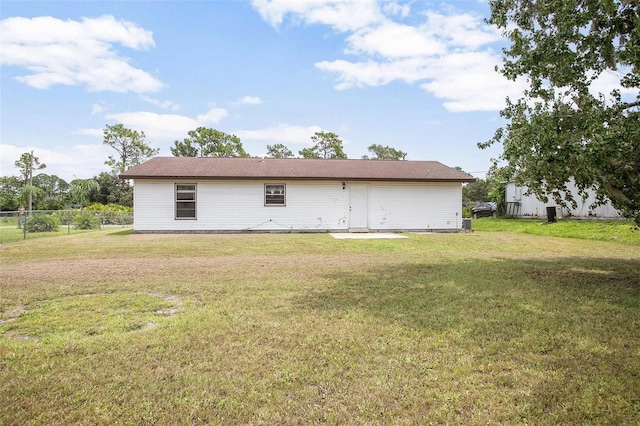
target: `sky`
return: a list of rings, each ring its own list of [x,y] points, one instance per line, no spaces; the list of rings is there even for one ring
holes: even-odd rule
[[[69,180],[90,178],[110,169],[103,163],[116,152],[102,142],[105,125],[123,124],[127,128],[144,132],[149,146],[160,149],[159,156],[170,156],[173,142],[188,137],[188,132],[202,126],[237,135],[250,156],[264,156],[268,145],[282,143],[295,153],[312,145],[311,136],[322,129],[339,135],[349,159],[371,154],[366,148],[374,143],[405,151],[409,160],[435,160],[483,178],[502,146],[480,150],[476,143],[487,141],[504,123],[499,114],[507,97],[520,98],[524,83],[505,80],[494,68],[502,63],[501,49],[508,44],[499,31],[485,23],[490,11],[486,1],[264,0],[242,1],[0,1],[0,176],[19,175],[14,163],[23,153],[32,151],[46,167],[41,172]]]

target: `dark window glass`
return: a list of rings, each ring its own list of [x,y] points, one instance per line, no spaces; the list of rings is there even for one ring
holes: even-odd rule
[[[265,205],[285,206],[285,184],[265,184]]]
[[[175,219],[196,219],[196,184],[176,184],[175,209]]]

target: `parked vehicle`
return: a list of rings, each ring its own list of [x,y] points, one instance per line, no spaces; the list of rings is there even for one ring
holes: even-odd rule
[[[484,202],[478,204],[472,208],[472,217],[475,219],[482,217],[496,217],[497,207],[496,203],[490,202]]]

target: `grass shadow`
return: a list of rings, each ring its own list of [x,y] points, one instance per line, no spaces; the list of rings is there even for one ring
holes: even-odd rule
[[[512,393],[511,399],[522,419],[545,418],[551,423],[584,421],[626,424],[638,420],[640,401],[636,392],[640,385],[640,291],[640,260],[561,258],[553,260],[515,260],[509,259],[464,261],[436,264],[405,264],[394,267],[375,268],[326,276],[333,283],[324,290],[311,291],[297,300],[298,308],[313,310],[322,316],[341,318],[355,311],[391,330],[387,343],[392,346],[396,338],[392,333],[410,334],[421,343],[427,359],[433,353],[448,353],[449,364],[439,368],[453,371],[451,380],[460,383],[479,382],[478,386],[485,386]]]
[[[135,234],[134,230],[132,229],[126,229],[124,230],[115,232],[111,232],[105,235],[110,236],[120,236],[131,235]]]
[[[372,315],[403,323],[409,327],[441,330],[466,322],[471,318],[488,318],[497,312],[514,309],[562,314],[566,314],[568,305],[575,308],[580,305],[616,306],[622,309],[637,307],[640,300],[640,260],[627,260],[566,258],[551,260],[514,260],[510,259],[485,261],[476,260],[437,264],[407,264],[359,270],[325,276],[333,283],[326,291],[312,291],[300,298],[297,303],[308,308],[322,311],[335,310],[364,309]]]

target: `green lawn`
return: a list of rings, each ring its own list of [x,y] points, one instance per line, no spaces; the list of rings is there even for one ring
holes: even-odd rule
[[[633,238],[594,242],[585,228],[580,239],[493,230],[500,220],[474,220],[474,233],[413,235],[401,240],[335,240],[328,234],[144,235],[118,229],[0,243],[0,424],[382,424],[638,424],[640,420],[640,248]],[[555,225],[525,225],[558,230]]]
[[[611,241],[637,245],[640,245],[640,231],[632,220],[561,220],[557,222],[549,222],[545,219],[509,219],[483,218],[472,221],[472,228],[481,231],[501,231],[518,232],[537,235],[585,239],[600,241]]]
[[[79,234],[95,232],[96,231],[75,229],[72,227],[60,226],[58,230],[53,232],[35,232],[31,233],[29,232],[25,233],[23,228],[9,227],[0,228],[0,244],[22,241],[26,239],[30,240],[31,239],[67,236],[73,234]],[[119,230],[128,229],[132,229],[123,227]]]

